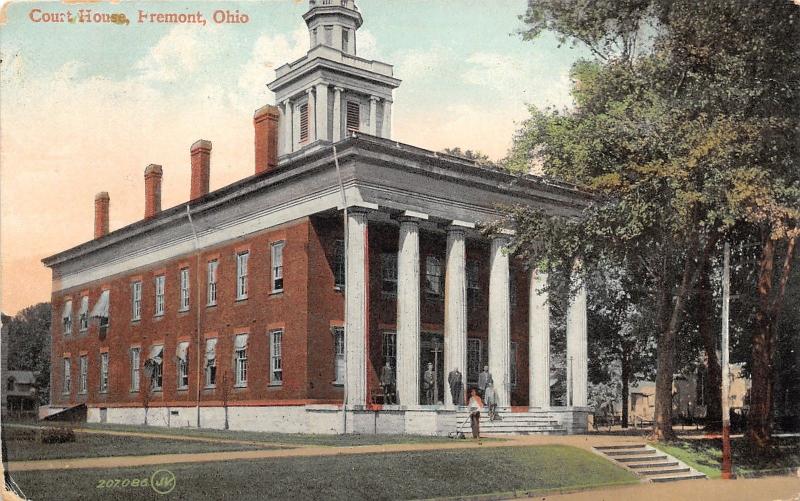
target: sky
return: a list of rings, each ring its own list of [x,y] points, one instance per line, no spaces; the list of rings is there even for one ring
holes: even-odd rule
[[[189,146],[200,138],[212,141],[211,190],[253,174],[253,110],[275,101],[265,84],[274,79],[274,69],[307,53],[310,38],[301,16],[308,8],[308,0],[267,0],[243,2],[158,1],[106,3],[16,2],[4,5],[0,36],[0,309],[7,315],[51,297],[51,273],[39,260],[92,239],[94,194],[108,190],[111,200],[111,231],[142,219],[144,208],[144,168],[152,162],[163,166],[162,208],[186,202],[189,190]],[[528,105],[570,107],[568,70],[577,59],[588,56],[581,48],[560,47],[549,33],[531,44],[515,33],[523,26],[517,17],[525,12],[526,0],[357,0],[364,22],[357,34],[358,56],[390,63],[402,84],[395,92],[393,110],[393,139],[435,151],[448,147],[479,150],[498,160],[506,154],[518,124],[528,116]],[[137,23],[140,9],[146,13],[203,13],[207,25],[189,24]],[[43,22],[43,13],[77,17],[81,8],[95,14],[124,14],[129,23]],[[212,18],[217,10],[246,16],[247,23],[215,23]]]

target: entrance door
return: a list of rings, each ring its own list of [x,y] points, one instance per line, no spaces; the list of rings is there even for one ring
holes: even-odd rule
[[[442,404],[444,401],[444,350],[443,337],[441,334],[429,333],[421,333],[420,374],[420,404],[427,405]],[[429,362],[434,372],[434,379],[433,398],[430,402],[426,400],[427,396],[425,390],[425,374],[428,369]]]

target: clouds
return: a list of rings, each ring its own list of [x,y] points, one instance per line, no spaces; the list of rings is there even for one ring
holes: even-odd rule
[[[238,85],[239,91],[249,96],[258,97],[264,100],[274,101],[273,97],[266,87],[266,83],[274,78],[274,70],[282,65],[300,58],[308,51],[310,42],[307,28],[301,26],[288,34],[263,35],[256,40],[248,60],[241,69],[238,79]]]

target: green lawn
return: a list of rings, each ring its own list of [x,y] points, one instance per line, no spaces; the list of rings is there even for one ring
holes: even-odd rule
[[[155,467],[35,472],[10,472],[27,496],[37,499],[165,499],[147,487],[96,488],[100,480],[146,478],[159,469],[169,469],[175,476],[175,489],[168,498],[196,500],[225,498],[246,500],[269,499],[296,500],[311,499],[338,499],[350,501],[365,499],[412,499],[451,496],[455,497],[504,492],[540,492],[637,483],[637,478],[601,457],[580,449],[564,446],[541,446],[537,447],[506,447],[456,450],[272,459],[172,465]]]
[[[89,423],[78,423],[76,427],[120,431],[128,431],[161,434],[181,435],[185,436],[239,440],[296,445],[335,446],[378,445],[401,443],[436,443],[447,442],[451,440],[445,437],[410,435],[336,435],[300,434],[273,433],[242,431],[188,428],[177,428]]]
[[[744,474],[800,467],[800,438],[775,438],[775,448],[765,456],[756,456],[744,438],[735,438],[731,440],[732,448],[732,460],[735,473]],[[711,478],[719,478],[722,458],[722,444],[721,439],[689,439],[666,443],[652,443],[653,446],[673,456],[707,475]]]
[[[132,436],[106,435],[80,433],[76,433],[76,442],[45,444],[38,441],[9,439],[4,439],[10,461],[77,458],[86,457],[188,453],[239,450],[267,449],[276,448],[264,445],[231,444],[181,440],[171,440],[163,438],[147,438]]]

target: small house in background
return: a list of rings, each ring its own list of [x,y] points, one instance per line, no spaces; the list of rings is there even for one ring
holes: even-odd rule
[[[2,389],[0,393],[1,411],[3,416],[26,414],[36,415],[38,411],[38,396],[35,373],[31,371],[12,371],[8,369],[9,323],[12,317],[2,314],[2,327],[0,327],[0,381],[2,381]]]

